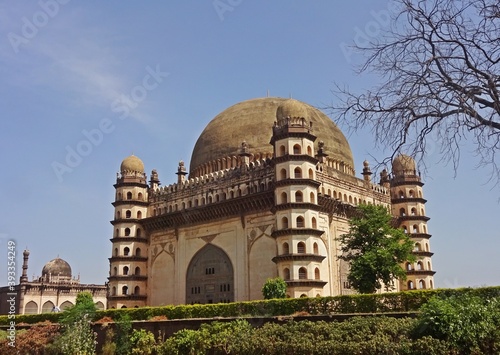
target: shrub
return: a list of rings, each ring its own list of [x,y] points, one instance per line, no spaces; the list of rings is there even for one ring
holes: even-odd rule
[[[286,293],[287,285],[285,281],[279,277],[274,278],[268,278],[262,288],[262,292],[264,299],[280,299],[286,297]]]
[[[500,302],[496,299],[483,299],[470,294],[463,294],[461,295],[455,295],[445,299],[438,297],[434,297],[422,307],[414,333],[417,338],[425,336],[429,336],[449,342],[452,346],[465,352],[496,353],[500,350]]]

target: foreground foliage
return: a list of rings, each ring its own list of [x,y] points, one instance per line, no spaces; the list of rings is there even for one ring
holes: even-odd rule
[[[287,285],[285,281],[279,277],[271,278],[267,279],[262,288],[262,292],[264,299],[286,298],[286,291]]]
[[[483,299],[489,299],[500,297],[500,287],[451,289],[418,290],[395,293],[356,295],[291,299],[279,299],[245,302],[199,305],[188,305],[153,307],[130,308],[124,309],[111,309],[95,312],[94,321],[107,317],[116,321],[123,315],[128,315],[132,321],[137,320],[148,320],[157,317],[163,317],[168,319],[208,318],[221,317],[238,317],[247,316],[251,317],[291,315],[301,311],[313,315],[326,314],[401,312],[413,312],[417,311],[434,296],[446,298],[463,294],[467,294],[479,297]],[[48,313],[33,315],[16,315],[16,323],[34,324],[45,321],[56,323],[60,322],[65,312],[59,313]],[[0,316],[0,325],[9,325],[7,316]]]

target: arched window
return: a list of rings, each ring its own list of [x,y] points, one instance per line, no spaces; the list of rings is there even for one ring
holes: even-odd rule
[[[287,229],[288,227],[288,219],[287,217],[283,217],[282,220],[282,227],[283,229]]]
[[[286,192],[282,192],[281,197],[281,202],[282,204],[286,204],[287,202],[287,194]]]
[[[286,241],[285,244],[284,242],[282,246],[283,252],[284,255],[289,254],[289,245]]]
[[[407,264],[406,262],[406,267],[407,271],[411,271],[412,269],[412,264],[408,262]]]
[[[318,245],[316,242],[313,244],[313,253],[315,254],[319,254],[319,250]]]
[[[131,200],[132,198],[132,192],[127,192],[127,196],[126,194],[127,198],[127,200]]]
[[[310,180],[314,179],[314,173],[312,169],[309,169],[308,176],[309,174],[309,179],[312,179]]]
[[[317,229],[317,222],[315,217],[312,217],[311,222],[311,226],[313,229]]]
[[[295,202],[303,202],[303,195],[301,191],[297,191],[295,194]]]
[[[127,247],[125,247],[124,250],[124,256],[128,256],[130,252],[130,249]]]
[[[427,242],[425,245],[425,251],[429,252],[429,245]]]
[[[315,274],[314,272],[315,276],[315,280],[320,280],[320,272],[319,268],[315,268]]]
[[[343,197],[344,202],[347,202],[348,200],[347,196],[348,195],[344,194],[344,199]]]
[[[130,236],[130,232],[131,232],[130,228],[125,228],[125,236]]]
[[[114,256],[118,256],[118,248],[115,248],[114,251]]]
[[[290,270],[287,268],[286,267],[283,271],[283,274],[284,280],[290,280]]]
[[[414,193],[413,189],[412,191],[411,189],[409,192],[409,197],[412,198],[415,196]]]
[[[302,216],[298,216],[296,219],[296,224],[297,228],[304,228],[304,218]]]
[[[126,266],[124,266],[123,269],[123,275],[128,275],[129,271],[129,268]]]
[[[116,276],[118,274],[117,267],[114,267],[113,270],[113,276]]]
[[[307,154],[310,156],[314,155],[312,154],[312,150],[311,146],[307,146]]]
[[[399,198],[404,198],[404,194],[403,191],[400,190],[398,194],[399,194]]]
[[[420,232],[418,230],[418,226],[417,225],[413,225],[412,233],[416,234],[416,233]]]
[[[352,204],[353,202],[352,197],[353,196],[349,195],[349,203]]]
[[[122,295],[127,295],[128,293],[128,288],[127,286],[123,286],[122,289]]]
[[[140,248],[136,248],[135,256],[140,257],[141,255],[141,249]]]
[[[428,281],[430,282],[430,289],[433,289],[433,281],[432,280]]]
[[[307,279],[307,269],[305,267],[301,267],[298,272],[299,274],[299,279]]]
[[[117,200],[122,200],[122,195],[123,194],[119,193],[117,195]]]
[[[134,273],[136,275],[140,275],[141,274],[140,267],[136,267]]]
[[[279,149],[279,152],[280,156],[284,156],[286,153],[286,149],[284,145],[281,145]]]
[[[137,228],[136,232],[136,236],[139,237],[141,237],[142,232],[140,228]]]
[[[139,211],[137,213],[137,219],[141,219],[142,217],[142,213],[143,212]]]
[[[311,192],[310,195],[310,203],[311,203],[315,204],[316,202],[315,196],[314,192]]]
[[[427,264],[428,270],[432,270],[430,261],[428,261]]]
[[[405,226],[401,227],[403,228],[403,231],[406,235],[408,232],[407,227]]]
[[[135,286],[134,291],[134,295],[140,295],[140,288],[139,286]]]
[[[301,154],[301,146],[299,144],[295,144],[293,147],[293,154],[297,155]]]
[[[417,211],[416,208],[412,208],[411,211],[411,215],[413,216],[417,215]]]
[[[421,251],[421,247],[420,243],[415,243],[414,250],[415,251]]]
[[[301,179],[302,177],[302,171],[300,167],[296,167],[294,170],[294,175],[295,179]]]
[[[128,210],[126,212],[126,218],[131,218],[131,212],[132,211]]]
[[[119,236],[119,230],[118,227],[115,231],[115,232],[114,236],[117,237]]]
[[[414,286],[413,281],[409,280],[411,281],[408,281],[407,286],[408,284],[408,288],[409,290],[414,289]]]
[[[116,219],[120,219],[121,218],[121,214],[120,211],[117,211],[116,215]]]
[[[406,213],[404,208],[401,208],[400,211],[400,216],[406,216]]]
[[[140,191],[138,194],[138,200],[142,201],[143,199],[143,195]]]
[[[417,270],[421,270],[425,269],[423,267],[423,265],[421,261],[418,261],[417,264]]]
[[[297,252],[300,254],[305,254],[306,252],[306,246],[304,242],[299,242],[297,245]]]
[[[425,289],[426,287],[425,282],[424,280],[420,280],[419,283],[419,289]]]
[[[281,169],[280,174],[280,179],[283,180],[287,178],[287,176],[286,169]]]

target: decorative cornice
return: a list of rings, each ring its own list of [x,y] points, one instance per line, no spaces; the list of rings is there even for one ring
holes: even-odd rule
[[[430,270],[408,270],[406,271],[407,275],[425,276],[432,276],[437,272]]]
[[[413,202],[416,203],[420,203],[424,204],[428,201],[426,199],[417,197],[405,197],[401,198],[392,198],[391,201],[392,204],[409,203]]]
[[[139,205],[140,206],[147,207],[149,206],[149,202],[141,200],[117,200],[111,203],[114,207],[115,207],[123,205],[130,205],[135,206]]]
[[[274,191],[270,190],[264,192],[254,193],[243,196],[192,208],[190,208],[140,220],[143,227],[149,232],[162,229],[171,228],[175,228],[179,226],[188,225],[209,221],[239,216],[250,212],[265,211],[270,211],[274,204]]]
[[[133,256],[114,256],[107,259],[111,262],[109,263],[116,262],[121,262],[134,261],[145,262],[149,259],[146,257],[139,256],[135,256],[131,255]]]
[[[316,262],[320,263],[327,257],[322,255],[314,254],[283,254],[285,255],[280,255],[276,256],[271,260],[275,263],[277,263],[287,261],[305,261]]]
[[[108,279],[110,281],[131,281],[129,280],[136,281],[144,281],[148,279],[147,275],[136,275],[133,274],[129,275],[121,275],[109,276]]]
[[[306,161],[312,164],[316,165],[319,161],[318,159],[312,156],[304,154],[300,154],[294,155],[290,154],[286,154],[286,155],[274,158],[274,163],[275,165],[281,163],[292,161],[296,161],[301,162]]]
[[[279,180],[274,182],[274,186],[276,187],[289,186],[306,185],[311,186],[315,188],[318,188],[321,184],[321,182],[312,179],[294,178],[286,178],[288,179]]]
[[[126,236],[123,236],[119,237],[115,237],[110,239],[110,240],[112,243],[121,242],[133,242],[148,243],[148,239],[143,237],[136,237]]]
[[[405,221],[422,221],[426,222],[430,220],[430,217],[419,215],[408,215],[404,216],[398,216],[398,219],[400,222]]]
[[[324,287],[327,283],[326,281],[314,280],[306,279],[308,280],[285,280],[285,283],[286,281],[288,287],[311,287],[320,288]]]
[[[292,235],[311,235],[319,237],[325,232],[321,230],[310,228],[289,228],[287,229],[274,230],[271,234],[272,237],[276,238],[276,237]]]
[[[321,211],[321,207],[317,205],[312,203],[300,202],[288,202],[290,203],[281,204],[274,206],[271,211],[274,213],[277,211],[292,209],[306,209],[310,210]]]

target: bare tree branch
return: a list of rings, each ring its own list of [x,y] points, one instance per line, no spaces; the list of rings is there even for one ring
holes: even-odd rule
[[[355,49],[367,55],[357,71],[362,74],[368,72],[378,74],[382,79],[380,84],[365,92],[353,93],[348,88],[337,85],[333,92],[339,102],[330,108],[340,122],[355,130],[367,127],[371,127],[379,144],[392,150],[391,157],[401,152],[412,155],[420,161],[425,157],[430,139],[439,144],[442,158],[453,163],[456,172],[460,158],[460,146],[463,139],[472,140],[475,146],[479,166],[487,166],[492,168],[491,180],[496,183],[500,183],[500,172],[497,159],[500,142],[500,3],[496,0],[393,0],[403,8],[393,19],[391,26],[380,39],[371,41],[367,46],[354,45]]]

